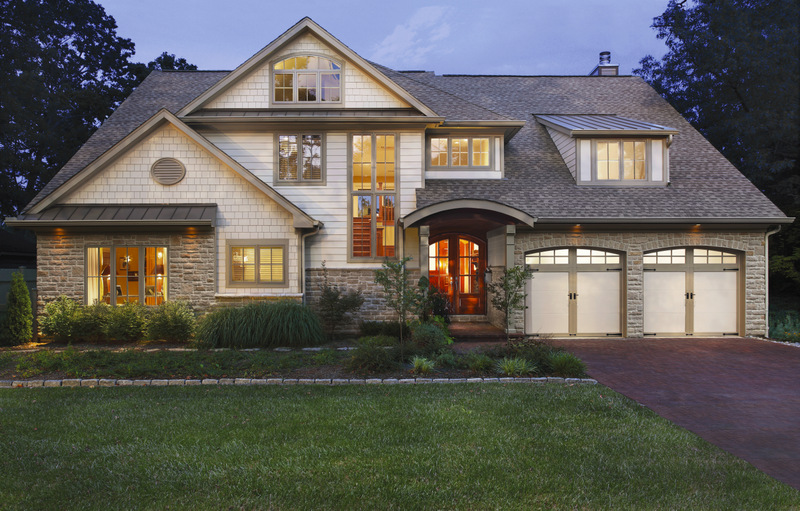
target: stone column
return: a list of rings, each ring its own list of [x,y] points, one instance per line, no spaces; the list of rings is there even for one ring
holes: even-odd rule
[[[428,277],[428,272],[429,264],[428,260],[429,254],[429,244],[430,230],[429,226],[425,225],[419,227],[419,260],[421,276]]]

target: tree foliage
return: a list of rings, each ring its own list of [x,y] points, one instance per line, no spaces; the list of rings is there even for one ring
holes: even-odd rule
[[[507,341],[510,341],[509,322],[509,317],[516,311],[528,308],[524,305],[525,295],[524,288],[526,280],[529,279],[532,273],[530,269],[520,266],[515,266],[510,268],[506,268],[498,279],[487,286],[491,295],[491,301],[493,306],[498,310],[503,313],[504,321],[504,328],[506,333]]]
[[[397,261],[386,259],[382,264],[382,269],[375,271],[375,282],[384,289],[384,296],[388,306],[397,313],[400,326],[400,344],[404,343],[403,327],[406,323],[408,316],[416,311],[419,303],[419,297],[418,288],[410,283],[410,274],[406,266],[411,257],[406,257]]]
[[[634,71],[648,82],[699,130],[726,157],[788,215],[797,216],[800,211],[800,173],[797,162],[800,145],[800,120],[797,115],[800,102],[800,31],[799,27],[800,8],[797,0],[671,0],[663,14],[655,19],[653,26],[659,38],[665,40],[668,51],[660,61],[648,55],[640,62],[641,68]],[[771,269],[779,278],[773,282],[794,280],[795,289],[800,289],[800,234],[791,226],[773,238]]]
[[[43,187],[122,101],[146,76],[153,69],[191,69],[191,64],[166,52],[148,65],[132,63],[130,59],[134,51],[134,43],[116,34],[116,21],[103,8],[90,0],[0,0],[0,160],[0,217],[17,214]]]
[[[0,331],[0,344],[8,344],[13,345],[25,343],[31,340],[32,334],[33,315],[30,295],[22,273],[20,272],[13,272],[10,290],[7,296],[7,311],[5,320],[1,326],[3,331]]]

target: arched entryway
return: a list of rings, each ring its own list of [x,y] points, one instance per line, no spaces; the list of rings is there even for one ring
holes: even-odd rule
[[[429,246],[428,273],[431,284],[449,297],[452,314],[459,315],[481,315],[486,313],[485,273],[486,269],[486,242],[476,237],[468,235],[451,233],[437,236],[431,239]]]

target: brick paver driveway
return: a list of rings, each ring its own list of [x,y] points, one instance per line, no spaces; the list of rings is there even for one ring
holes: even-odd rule
[[[800,490],[800,348],[758,340],[737,338],[713,339],[682,339],[556,340],[550,342],[567,348],[585,361],[589,374],[603,384],[647,406],[663,417],[695,433],[708,441],[745,460],[775,478]]]

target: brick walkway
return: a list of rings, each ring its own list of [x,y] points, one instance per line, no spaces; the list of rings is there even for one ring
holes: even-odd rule
[[[800,490],[800,348],[757,340],[736,338],[714,339],[683,339],[555,340],[549,342],[567,348],[585,361],[590,375],[601,383],[647,406],[663,417],[695,433],[710,442],[745,460],[775,478]]]

